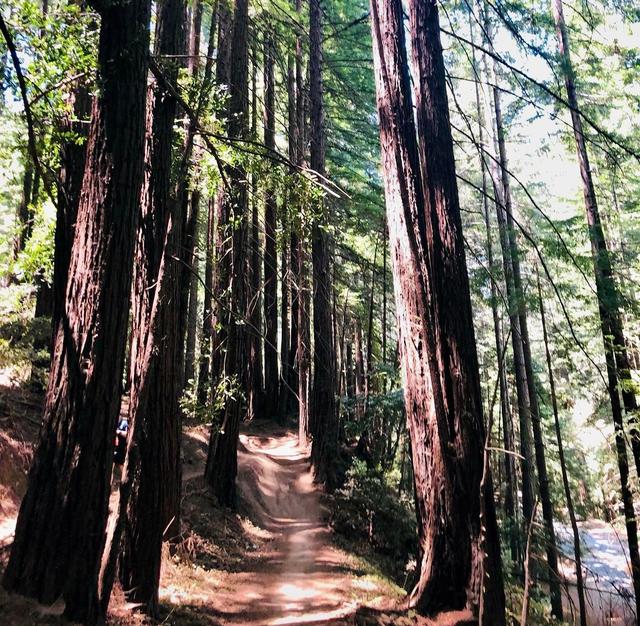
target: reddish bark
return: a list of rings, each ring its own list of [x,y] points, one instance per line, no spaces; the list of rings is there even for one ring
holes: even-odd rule
[[[311,227],[313,282],[313,337],[314,351],[313,355],[314,369],[310,419],[313,439],[311,457],[317,481],[326,483],[330,488],[335,486],[336,478],[334,471],[338,454],[337,410],[336,401],[334,336],[332,318],[332,292],[329,236],[325,228],[328,220],[327,208],[321,198],[315,208],[316,216]],[[311,131],[310,154],[310,168],[321,175],[325,174],[325,142],[322,67],[322,0],[310,0],[310,127]]]
[[[172,137],[177,104],[159,85],[152,85],[148,103],[145,160],[145,177],[140,196],[140,218],[135,257],[132,309],[129,423],[129,456],[121,489],[120,507],[125,515],[123,541],[119,561],[119,577],[128,599],[143,606],[151,616],[157,613],[162,540],[179,535],[179,505],[181,486],[180,444],[181,436],[181,419],[179,405],[181,372],[180,361],[180,276],[182,267],[178,260],[182,221],[181,206],[171,195]],[[156,35],[156,54],[174,57],[184,53],[185,0],[168,0],[160,5]],[[170,60],[163,68],[167,80],[172,84],[177,80],[178,65]],[[117,532],[113,543],[119,545]]]
[[[298,402],[299,440],[302,445],[307,445],[310,435],[309,407],[310,387],[311,350],[310,323],[310,295],[308,275],[307,230],[306,207],[299,203],[298,210],[298,245],[295,252],[297,257],[296,263],[298,273],[296,277],[297,286],[298,312],[296,345],[297,349],[296,353],[298,378]],[[301,165],[305,162],[304,145],[304,138],[306,133],[305,116],[305,93],[303,77],[302,36],[298,31],[296,38],[295,71],[295,80],[296,100],[295,104],[296,118],[296,164]],[[296,0],[296,9],[299,19],[301,19],[302,0]]]
[[[89,624],[97,622],[103,614],[98,597],[98,574],[103,549],[113,452],[113,436],[120,405],[120,387],[125,345],[138,200],[143,171],[146,82],[148,56],[150,1],[96,6],[102,16],[98,57],[100,91],[94,102],[84,177],[69,268],[65,312],[57,330],[40,437],[17,524],[14,544],[3,582],[6,588],[50,603],[63,596],[66,617]]]
[[[420,578],[410,597],[410,603],[426,614],[467,605],[481,612],[486,623],[505,624],[504,597],[497,528],[490,477],[482,491],[484,435],[479,376],[462,233],[436,4],[432,0],[408,3],[417,90],[416,99],[418,131],[416,136],[402,17],[402,3],[398,0],[372,0],[371,7],[375,70],[384,179],[406,409],[413,452],[414,479],[421,553]]]
[[[226,341],[225,370],[226,378],[238,385],[240,392],[228,399],[221,419],[212,425],[205,475],[219,502],[226,506],[234,506],[236,497],[237,449],[240,422],[244,411],[244,395],[247,391],[249,380],[247,365],[247,335],[245,324],[247,314],[247,288],[245,272],[248,243],[248,193],[246,173],[240,165],[227,167],[229,203],[233,232],[231,272],[231,295],[227,322],[228,332]],[[233,139],[247,139],[248,133],[248,0],[236,0],[230,64],[234,69],[230,79],[229,134]]]
[[[275,190],[269,184],[265,191],[265,245],[264,270],[265,365],[264,370],[265,377],[264,412],[266,417],[274,417],[278,407],[278,388],[279,384],[277,336],[278,330],[277,284],[278,268],[276,232],[277,208]],[[270,150],[275,149],[275,87],[273,42],[270,36],[265,36],[264,47],[264,139],[265,147]]]

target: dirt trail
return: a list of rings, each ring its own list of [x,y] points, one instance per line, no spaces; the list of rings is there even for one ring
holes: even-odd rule
[[[240,436],[238,483],[239,496],[242,506],[249,514],[255,524],[269,532],[273,538],[240,572],[227,574],[221,586],[208,601],[215,616],[225,624],[256,624],[272,626],[302,624],[336,624],[349,615],[365,600],[369,601],[383,592],[374,581],[356,571],[348,556],[333,546],[318,488],[313,483],[307,451],[298,448],[296,436],[292,432],[264,429]]]

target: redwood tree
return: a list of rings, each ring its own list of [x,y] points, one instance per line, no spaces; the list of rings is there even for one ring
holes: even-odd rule
[[[330,266],[330,243],[327,231],[327,208],[321,198],[315,203],[311,234],[312,244],[313,292],[313,336],[314,340],[313,361],[314,366],[312,394],[310,412],[311,431],[313,438],[311,457],[315,471],[316,479],[333,487],[335,480],[332,470],[335,465],[337,452],[337,415],[335,379],[335,357],[332,315],[332,290]],[[325,148],[322,70],[322,9],[321,0],[310,0],[310,168],[322,176],[325,172]]]
[[[265,331],[264,352],[265,356],[264,365],[265,390],[264,397],[264,413],[267,418],[275,415],[278,405],[278,360],[277,337],[278,332],[277,281],[278,271],[276,229],[277,229],[277,203],[275,191],[269,183],[265,191],[265,218],[264,289],[264,309]],[[275,102],[274,45],[271,35],[267,34],[264,41],[264,145],[269,150],[275,150]]]
[[[236,491],[235,484],[237,469],[237,447],[240,423],[244,408],[244,394],[247,388],[248,377],[247,362],[247,332],[245,328],[247,293],[245,262],[247,252],[248,206],[247,174],[241,164],[229,166],[226,171],[229,186],[227,199],[233,228],[230,302],[226,317],[227,333],[226,339],[225,372],[226,380],[234,386],[232,397],[228,398],[222,415],[212,425],[205,475],[219,502],[227,507],[235,504]],[[248,0],[237,0],[235,4],[233,33],[230,65],[234,68],[230,81],[229,134],[234,140],[248,139]]]
[[[161,549],[164,534],[175,536],[179,531],[179,500],[181,488],[180,444],[181,428],[179,401],[181,390],[179,314],[181,265],[178,260],[182,221],[181,205],[173,200],[171,189],[172,141],[177,102],[158,84],[152,85],[148,108],[144,182],[140,200],[141,213],[135,255],[132,313],[129,421],[130,425],[129,456],[121,490],[131,487],[131,496],[128,503],[120,561],[119,577],[130,601],[139,603],[152,615],[157,612]],[[165,0],[159,7],[156,34],[156,54],[171,58],[162,68],[169,82],[175,82],[179,71],[175,58],[184,53],[184,27],[186,19],[184,0]],[[131,458],[131,447],[135,447],[136,458]],[[121,499],[123,509],[127,498]]]
[[[98,596],[98,576],[105,535],[113,451],[113,435],[120,406],[120,384],[124,357],[138,201],[143,172],[146,83],[148,63],[150,0],[122,3],[96,2],[92,5],[101,15],[98,61],[100,90],[94,101],[87,150],[86,165],[70,263],[64,311],[56,331],[52,361],[40,436],[16,527],[15,539],[3,582],[6,588],[50,604],[62,596],[65,602],[65,614],[69,618],[91,624],[99,621],[102,612]]]
[[[410,597],[410,603],[424,613],[468,607],[481,612],[486,623],[505,624],[504,597],[498,537],[490,475],[483,476],[484,429],[478,367],[460,215],[437,10],[434,0],[410,0],[409,11],[416,91],[417,129],[416,133],[400,0],[371,0],[373,49],[384,180],[405,401],[412,447],[420,552],[420,578]]]

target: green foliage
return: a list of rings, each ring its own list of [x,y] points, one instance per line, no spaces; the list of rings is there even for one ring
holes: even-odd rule
[[[213,386],[211,397],[203,404],[198,401],[197,392],[197,384],[195,380],[188,381],[180,401],[180,408],[183,414],[196,421],[206,424],[215,423],[228,402],[244,402],[245,397],[236,377],[220,376]]]
[[[345,485],[333,495],[333,506],[331,522],[333,528],[351,541],[366,543],[385,557],[387,568],[397,580],[402,580],[411,560],[415,558],[417,551],[416,521],[412,501],[406,497],[400,498],[387,483],[381,473],[368,470],[364,462],[354,458],[351,468],[347,472]]]
[[[27,285],[16,285],[3,288],[0,310],[0,369],[9,381],[24,382],[29,379],[33,382],[44,384],[47,372],[44,364],[48,364],[48,352],[45,347],[41,350],[35,350],[34,345],[48,346],[51,329],[50,320],[46,318],[33,318],[33,289]]]

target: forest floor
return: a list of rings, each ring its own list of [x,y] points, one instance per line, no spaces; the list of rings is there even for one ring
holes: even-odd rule
[[[226,550],[229,558],[222,569],[202,570],[191,575],[194,586],[180,589],[176,584],[185,579],[166,567],[162,582],[161,600],[184,619],[188,613],[193,623],[235,625],[353,624],[355,611],[364,604],[379,607],[390,606],[402,597],[403,591],[359,559],[335,546],[327,522],[328,512],[323,503],[323,493],[313,482],[307,451],[300,448],[294,433],[271,423],[259,422],[244,428],[240,438],[238,454],[238,484],[239,515],[225,518],[230,532],[220,532],[220,528],[210,527],[209,534],[216,536],[217,547]],[[202,480],[208,433],[204,427],[191,427],[185,433],[185,526],[190,527],[191,537],[202,532],[202,514],[208,510],[206,503],[196,501],[201,497],[210,498]],[[213,527],[218,513],[209,510]],[[175,568],[184,568],[184,562]]]
[[[209,430],[204,425],[190,424],[183,432],[183,461],[182,540],[171,555],[165,545],[160,591],[161,623],[189,626],[282,626],[302,624],[362,625],[457,624],[464,615],[450,615],[433,622],[393,611],[405,593],[377,568],[375,554],[359,556],[337,546],[327,521],[329,514],[327,497],[312,479],[307,450],[299,448],[294,432],[271,423],[257,422],[242,428],[238,457],[238,511],[217,508],[203,478]],[[38,433],[42,395],[0,379],[0,577],[9,553],[20,500],[25,489],[32,448]],[[595,521],[580,523],[589,600],[592,624],[630,624],[625,598],[629,579],[623,532],[620,537],[613,526]],[[62,603],[47,608],[7,593],[0,588],[0,624],[61,624]],[[109,622],[115,626],[139,626],[148,622],[127,603],[121,590],[115,589]],[[562,552],[571,554],[567,529],[558,524]],[[564,574],[570,580],[574,574],[569,561]]]
[[[183,432],[183,459],[182,540],[171,554],[165,545],[160,589],[161,623],[190,626],[333,624],[388,625],[433,624],[428,620],[393,611],[405,593],[372,564],[376,559],[363,559],[337,546],[327,522],[328,512],[323,492],[313,481],[307,451],[298,447],[294,432],[264,421],[244,427],[240,439],[238,459],[238,512],[216,506],[203,478],[209,429],[202,425],[189,425]],[[8,557],[21,497],[24,493],[33,445],[38,435],[42,396],[25,386],[0,382],[0,578]],[[62,601],[48,608],[0,589],[0,621],[3,625],[62,624]],[[150,623],[127,603],[121,589],[115,588],[108,621],[115,626],[135,626]],[[459,621],[453,616],[438,620],[438,625],[455,624]]]

